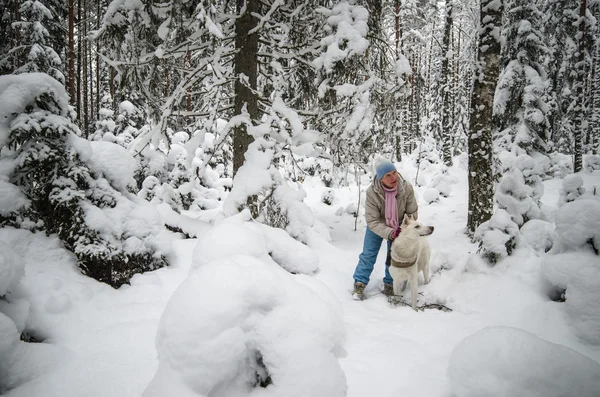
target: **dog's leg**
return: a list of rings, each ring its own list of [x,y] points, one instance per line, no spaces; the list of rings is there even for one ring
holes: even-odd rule
[[[406,288],[408,283],[408,282],[407,278],[406,280],[403,280],[401,288],[401,291],[405,291]]]
[[[430,276],[429,259],[427,256],[423,267],[424,283],[427,284],[428,284],[430,280]]]
[[[412,309],[416,311],[417,298],[418,292],[418,271],[416,268],[415,270],[412,274],[411,285],[411,299],[412,297],[411,303]]]

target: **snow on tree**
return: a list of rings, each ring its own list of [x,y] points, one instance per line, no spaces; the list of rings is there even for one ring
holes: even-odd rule
[[[519,234],[519,226],[513,220],[510,213],[503,209],[497,209],[490,219],[479,226],[476,231],[474,236],[475,240],[480,242],[479,253],[492,264],[496,264],[501,259],[511,255],[516,245]]]
[[[583,180],[580,175],[574,174],[566,176],[563,180],[559,194],[558,206],[560,207],[567,203],[574,201],[585,193],[586,190],[583,186]]]
[[[13,72],[18,74],[20,73],[41,72],[49,75],[64,84],[65,80],[61,58],[52,46],[50,34],[48,29],[50,24],[58,16],[54,10],[45,6],[46,1],[32,0],[26,0],[21,3],[19,11],[22,16],[23,20],[13,22],[13,26],[15,26],[19,29],[21,37],[21,41],[19,45],[11,49],[10,53],[12,57],[18,58],[21,65]]]
[[[96,130],[90,138],[92,140],[102,140],[117,143],[117,137],[115,136],[116,124],[114,120],[114,111],[111,109],[112,105],[112,98],[110,94],[106,94],[101,97],[100,108],[98,113],[98,117],[95,123]]]
[[[499,136],[494,138],[498,147],[509,150],[516,146],[530,155],[533,151],[546,153],[546,142],[549,138],[549,123],[547,115],[550,110],[544,99],[549,86],[543,61],[549,52],[545,44],[545,37],[541,30],[542,16],[536,4],[523,0],[512,0],[507,4],[506,21],[502,34],[503,44],[502,56],[504,65],[498,83],[494,100],[494,115],[499,121]]]
[[[73,121],[64,86],[45,74],[24,74],[16,76],[0,76],[0,98],[4,121],[0,130],[0,145],[6,149],[2,153],[2,160],[9,162],[4,178],[8,177],[8,182],[17,187],[30,202],[35,220],[42,222],[47,233],[56,233],[66,248],[76,255],[79,267],[83,273],[116,287],[128,282],[133,274],[165,266],[169,248],[164,246],[159,236],[163,228],[161,217],[149,207],[145,207],[128,192],[135,184],[133,177],[137,163],[124,149],[106,142],[89,142],[77,136],[81,133]]]

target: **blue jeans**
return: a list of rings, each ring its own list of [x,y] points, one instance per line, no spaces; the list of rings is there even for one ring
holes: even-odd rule
[[[359,261],[354,273],[354,278],[355,282],[361,282],[366,285],[368,283],[376,261],[379,250],[380,250],[383,238],[376,234],[368,227],[366,229],[362,252],[359,257]],[[390,263],[389,258],[390,242],[387,240],[387,250],[388,254],[386,259],[385,268],[385,276],[383,280],[385,284],[392,284],[393,280],[389,272],[389,267]]]

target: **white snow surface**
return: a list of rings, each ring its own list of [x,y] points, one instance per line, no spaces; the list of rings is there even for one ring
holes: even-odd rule
[[[124,211],[110,215],[129,218],[128,228],[145,229],[154,236],[162,220],[182,226],[196,238],[185,240],[177,233],[159,233],[162,242],[171,246],[171,266],[132,277],[131,283],[116,290],[79,273],[74,256],[63,248],[55,236],[7,228],[0,229],[0,242],[13,249],[12,259],[3,262],[3,274],[16,274],[6,264],[24,268],[23,277],[13,277],[0,312],[0,393],[10,397],[82,397],[176,395],[181,396],[318,395],[464,397],[477,390],[492,390],[488,396],[503,395],[497,384],[518,387],[512,396],[537,396],[536,390],[526,387],[525,379],[550,396],[570,385],[578,396],[596,387],[600,348],[600,284],[600,263],[589,244],[563,240],[568,233],[586,233],[594,228],[591,220],[578,215],[594,197],[581,197],[558,210],[556,229],[561,242],[545,253],[548,224],[531,225],[522,235],[533,242],[520,247],[492,268],[476,254],[478,247],[464,235],[467,216],[467,173],[461,161],[446,170],[453,181],[451,195],[427,206],[422,196],[430,185],[415,186],[421,222],[436,227],[430,238],[432,280],[425,286],[420,279],[418,304],[437,303],[452,309],[451,313],[430,309],[417,313],[409,307],[391,305],[381,293],[385,248],[381,249],[363,302],[351,299],[352,277],[364,239],[364,198],[357,204],[373,175],[361,175],[361,193],[352,174],[349,186],[326,188],[319,178],[307,177],[301,187],[310,214],[300,213],[301,222],[313,221],[305,244],[248,219],[244,212],[224,219],[221,207],[187,216],[150,205],[139,211],[150,211],[151,216]],[[546,179],[541,203],[552,213],[556,211],[562,179]],[[266,388],[249,388],[254,373],[265,375],[257,359],[258,350],[273,383]],[[404,161],[396,164],[400,173],[413,184],[417,171],[415,159],[404,155]],[[496,354],[488,361],[477,355],[467,361],[458,346]],[[560,286],[566,289],[566,302],[551,302],[547,291]],[[600,170],[580,175],[588,192],[598,180]],[[18,340],[22,329],[44,343],[26,343]],[[321,202],[325,190],[335,190],[335,206]],[[355,208],[359,213],[358,221],[347,211],[336,212],[338,208]],[[433,174],[421,167],[427,183]],[[99,215],[98,222],[108,229],[107,220]],[[506,214],[501,226],[507,226],[510,216]]]
[[[463,340],[451,354],[448,375],[457,397],[508,397],[512,396],[529,397],[561,397],[565,396],[596,397],[600,389],[600,365],[589,358],[564,346],[548,342],[529,332],[514,327],[488,327]]]

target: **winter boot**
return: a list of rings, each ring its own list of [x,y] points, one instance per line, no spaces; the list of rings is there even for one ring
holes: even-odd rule
[[[354,290],[352,295],[355,300],[363,300],[364,298],[364,291],[366,286],[364,283],[360,282],[355,282],[354,285]]]
[[[391,284],[384,283],[383,294],[388,297],[393,296],[394,296],[393,285]]]

